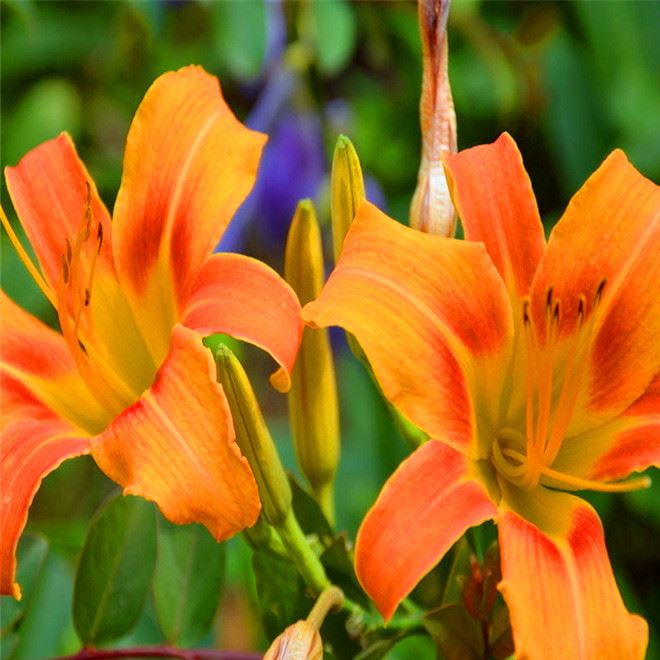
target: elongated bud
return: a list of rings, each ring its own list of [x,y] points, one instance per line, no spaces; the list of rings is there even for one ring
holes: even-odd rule
[[[350,140],[345,135],[340,135],[337,141],[333,157],[331,176],[331,220],[333,240],[333,249],[335,262],[337,261],[344,239],[353,220],[359,204],[365,199],[365,189],[360,162],[356,152]]]
[[[262,505],[262,515],[268,524],[277,525],[284,521],[291,509],[292,496],[291,489],[272,438],[267,428],[254,393],[244,369],[234,354],[225,345],[220,345],[216,352],[217,377],[223,388],[231,411],[236,435],[236,441],[248,461],[256,479]]]
[[[420,106],[420,117],[422,136],[422,155],[417,184],[410,210],[410,223],[412,227],[425,232],[446,236],[454,235],[456,215],[450,196],[442,161],[442,153],[448,151],[453,153],[457,150],[456,120],[448,72],[448,46],[446,29],[450,0],[418,0],[418,10],[423,56],[423,76]]]
[[[294,443],[299,464],[326,516],[332,524],[334,518],[333,483],[340,451],[338,402],[335,373],[331,346],[327,329],[314,329],[307,327],[304,331],[295,367],[291,379],[291,388],[288,394],[289,413]],[[324,281],[324,270],[321,235],[313,205],[310,200],[303,200],[298,204],[288,235],[285,254],[285,278],[297,294],[302,305],[315,299],[321,291]]]
[[[325,618],[331,609],[341,606],[344,599],[343,593],[339,588],[332,586],[325,590],[319,597],[306,620],[300,620],[285,629],[274,641],[264,656],[264,660],[321,660],[323,656],[322,641],[319,632]]]

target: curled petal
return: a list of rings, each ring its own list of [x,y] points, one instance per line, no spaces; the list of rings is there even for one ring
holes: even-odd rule
[[[186,326],[203,334],[224,333],[249,342],[267,351],[282,368],[273,378],[274,384],[280,389],[288,389],[292,370],[302,333],[302,323],[298,299],[290,287],[274,270],[257,260],[237,254],[216,254],[207,260],[197,278],[186,306],[182,322]]]
[[[572,495],[537,488],[533,493],[508,492],[508,506],[502,507],[498,521],[503,580],[499,586],[509,608],[517,657],[548,659],[562,658],[580,660],[595,658],[607,660],[642,660],[648,639],[648,628],[643,618],[627,612],[617,588],[605,545],[602,526],[597,514],[587,503]]]
[[[453,200],[465,230],[467,240],[483,242],[498,271],[504,280],[512,300],[527,294],[545,246],[544,233],[531,183],[523,165],[522,158],[514,140],[505,132],[494,143],[470,148],[453,155],[446,155],[444,160]]]
[[[483,401],[485,406],[496,400],[494,396],[476,396],[479,387],[498,388],[502,381],[508,356],[512,327],[510,307],[502,281],[481,245],[428,235],[403,226],[388,218],[370,203],[363,203],[346,238],[341,258],[317,300],[305,306],[302,317],[313,326],[339,325],[354,335],[362,346],[388,399],[400,408],[403,414],[432,437],[438,437],[458,448],[470,447],[477,454],[473,400]],[[485,409],[475,412],[492,420],[498,411]]]
[[[169,354],[150,389],[132,406],[119,415],[104,432],[92,440],[92,455],[102,470],[111,478],[123,486],[127,494],[139,495],[156,502],[165,516],[173,522],[181,524],[196,522],[204,524],[219,541],[255,523],[260,507],[256,484],[249,466],[234,441],[234,431],[227,403],[222,389],[215,381],[215,370],[211,355],[196,332],[179,325],[174,330]]]
[[[27,521],[29,507],[44,477],[59,466],[64,460],[89,452],[89,438],[80,437],[74,427],[44,409],[40,419],[25,419],[12,422],[3,428],[0,434],[0,481],[2,485],[2,497],[0,501],[0,593],[21,599],[20,587],[15,583],[16,561],[15,554],[19,539]]]
[[[114,211],[114,253],[120,278],[149,345],[159,347],[155,356],[159,362],[167,351],[170,329],[179,318],[201,266],[219,240],[230,219],[253,186],[265,136],[247,129],[234,116],[223,99],[218,80],[195,65],[161,75],[150,87],[138,109],[128,134],[121,185]]]
[[[400,601],[412,590],[417,583],[443,556],[468,528],[491,518],[496,514],[495,506],[481,485],[470,472],[468,460],[461,454],[436,440],[429,440],[404,461],[386,483],[375,504],[367,514],[358,533],[355,561],[358,578],[386,620],[391,617]]]

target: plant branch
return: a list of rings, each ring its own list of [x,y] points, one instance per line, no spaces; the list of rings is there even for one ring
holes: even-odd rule
[[[111,649],[104,649],[84,648],[76,654],[52,659],[55,660],[115,660],[135,658],[172,658],[180,660],[257,660],[261,658],[261,654],[248,652],[216,650],[208,649],[180,649],[170,646],[142,646],[138,647]]]

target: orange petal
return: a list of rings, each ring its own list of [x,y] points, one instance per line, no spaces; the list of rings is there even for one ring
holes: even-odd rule
[[[16,561],[15,554],[19,539],[27,521],[28,509],[44,477],[56,468],[66,459],[89,452],[89,438],[76,437],[75,428],[53,415],[44,414],[41,420],[26,419],[13,422],[3,428],[0,434],[0,482],[2,486],[2,497],[0,501],[0,594],[21,598],[20,587],[15,583]]]
[[[586,417],[591,417],[590,425],[601,423],[623,411],[642,395],[660,369],[660,260],[658,256],[660,241],[660,188],[637,172],[621,151],[614,151],[572,199],[565,213],[553,230],[533,285],[533,312],[538,320],[542,317],[548,288],[553,287],[554,299],[561,301],[561,333],[566,336],[575,330],[579,296],[585,296],[587,315],[593,311],[595,297],[601,283],[605,282],[595,322]]]
[[[626,478],[632,471],[641,471],[652,465],[660,467],[660,376],[656,376],[653,382],[643,396],[618,417],[603,425],[580,435],[565,439],[553,467],[559,471],[592,480],[616,480]]]
[[[22,406],[30,404],[30,399],[38,401],[90,434],[100,431],[108,422],[107,415],[92,396],[79,375],[62,336],[22,309],[0,290],[0,317],[2,321],[2,331],[0,335],[0,367],[3,377],[3,419],[12,419],[25,413]]]
[[[478,388],[497,389],[504,378],[512,325],[510,308],[504,286],[482,245],[423,234],[394,222],[369,203],[363,203],[346,238],[340,260],[318,299],[304,307],[303,318],[315,326],[339,325],[355,335],[362,346],[386,395],[408,418],[432,437],[440,438],[458,449],[466,447],[475,437],[475,412],[485,424],[495,424],[497,397],[477,395]],[[494,406],[492,410],[473,410],[473,400]],[[475,453],[489,452],[490,448],[470,446]]]
[[[543,229],[530,180],[525,170],[520,153],[510,134],[504,133],[494,143],[471,148],[454,155],[445,155],[445,166],[449,176],[450,190],[468,240],[483,242],[492,260],[506,284],[512,299],[526,295],[543,252],[545,242]]]
[[[503,580],[499,587],[509,607],[517,657],[587,660],[593,658],[605,660],[642,659],[649,635],[646,622],[640,617],[627,612],[616,585],[605,546],[602,525],[596,513],[587,503],[572,495],[538,488],[531,493],[508,492],[509,507],[503,507],[498,521]]]
[[[84,165],[78,156],[70,136],[62,132],[58,137],[43,143],[26,154],[15,167],[6,167],[5,174],[8,188],[15,208],[38,259],[47,281],[54,290],[62,280],[62,259],[67,253],[67,239],[72,244],[85,220],[89,202],[95,235],[100,222],[106,242],[110,240],[110,218]],[[109,249],[103,251],[100,258],[110,263],[111,253]]]
[[[114,211],[115,257],[120,277],[148,343],[160,346],[165,354],[171,328],[178,319],[202,264],[217,243],[229,221],[253,185],[265,136],[247,129],[234,116],[223,99],[218,80],[198,67],[191,66],[161,76],[150,87],[137,111],[128,135],[121,186]]]
[[[470,473],[469,460],[440,441],[429,440],[404,461],[389,479],[362,523],[356,542],[355,562],[357,575],[363,587],[373,600],[386,621],[390,619],[400,601],[407,596],[417,583],[443,556],[468,528],[495,516],[496,508],[482,487]]]
[[[233,426],[224,393],[215,380],[215,368],[210,351],[203,346],[200,335],[178,324],[173,332],[169,355],[157,374],[154,383],[138,402],[119,415],[104,432],[92,440],[92,455],[101,469],[111,478],[123,486],[125,493],[139,495],[156,502],[165,516],[173,522],[182,524],[196,522],[204,524],[219,541],[255,523],[260,508],[257,487],[249,465],[235,444]]]
[[[284,370],[283,387],[288,390],[292,370],[302,333],[302,324],[298,299],[290,287],[274,270],[257,260],[237,254],[217,254],[207,260],[196,281],[187,304],[182,322],[186,326],[206,335],[218,332],[228,334],[251,343],[269,352]]]

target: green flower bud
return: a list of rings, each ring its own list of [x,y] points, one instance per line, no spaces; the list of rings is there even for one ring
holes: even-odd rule
[[[288,394],[289,413],[294,443],[299,464],[324,512],[332,523],[334,515],[333,484],[340,453],[339,418],[336,382],[332,352],[327,329],[305,328],[295,367],[291,379],[291,388]],[[313,205],[308,199],[299,203],[289,231],[285,254],[285,278],[297,294],[302,305],[315,299],[319,294],[324,282],[324,269],[321,236]]]
[[[216,352],[217,377],[224,390],[231,411],[236,437],[236,441],[248,461],[256,479],[262,504],[262,515],[268,524],[277,525],[282,523],[291,509],[292,496],[291,489],[272,438],[267,428],[254,393],[244,369],[234,354],[226,346],[220,345]]]
[[[353,220],[358,207],[365,198],[365,190],[360,162],[356,152],[351,142],[346,136],[340,135],[337,141],[333,158],[331,176],[331,218],[334,258],[336,262],[340,253],[344,239]]]

